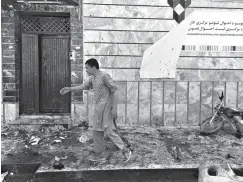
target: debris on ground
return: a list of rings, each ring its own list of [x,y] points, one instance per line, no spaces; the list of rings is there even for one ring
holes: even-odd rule
[[[65,156],[66,157],[60,157],[60,158],[56,156],[55,156],[54,160],[58,162],[62,160],[65,160],[69,157]]]
[[[69,157],[66,156],[65,157],[61,157],[60,159],[65,160]]]
[[[89,126],[89,123],[87,121],[83,121],[77,126],[79,127],[83,127],[84,130],[88,130]]]
[[[54,144],[61,143],[63,141],[61,140],[54,140],[53,142]]]
[[[82,136],[78,138],[78,141],[82,143],[85,143],[88,139],[89,138],[85,135],[82,135]]]
[[[54,160],[56,161],[60,161],[60,158],[56,156],[55,156]]]
[[[30,140],[30,144],[33,145],[37,145],[41,139],[42,138],[37,137],[36,139],[33,135]]]
[[[182,159],[180,158],[182,158],[181,153],[181,148],[177,147],[178,146],[173,146],[169,151],[174,158],[179,162],[181,162]]]
[[[64,168],[64,165],[60,162],[56,161],[53,165],[53,168],[56,169],[60,170]]]
[[[2,138],[3,137],[5,137],[9,134],[7,133],[1,133]]]
[[[235,158],[235,157],[229,154],[227,154],[226,157],[226,159]]]
[[[107,161],[103,164],[94,165],[89,163],[88,158],[93,154],[92,129],[85,130],[81,127],[74,127],[71,129],[66,129],[61,126],[36,126],[31,128],[30,126],[10,126],[3,129],[4,133],[9,133],[2,138],[2,160],[16,161],[20,163],[25,161],[32,162],[38,162],[42,163],[41,169],[46,170],[53,169],[55,162],[61,162],[65,168],[75,168],[75,169],[96,167],[102,169],[108,166],[111,168],[118,167],[122,168],[131,167],[137,168],[142,167],[146,168],[150,166],[165,165],[195,164],[206,159],[211,160],[218,158],[226,160],[232,164],[239,165],[243,165],[243,157],[241,153],[243,146],[243,140],[236,139],[234,136],[221,131],[215,135],[207,136],[200,136],[199,129],[189,128],[174,129],[163,127],[158,127],[144,126],[139,128],[134,126],[120,126],[118,134],[121,137],[127,147],[133,152],[133,156],[128,163],[124,164],[122,159],[122,155],[115,145],[106,138],[106,146],[105,151],[107,154]],[[38,145],[30,145],[29,140],[37,142],[36,138],[39,138]],[[59,161],[54,160],[55,156],[59,158]],[[19,131],[17,136],[15,132]]]
[[[26,150],[27,149],[29,149],[31,148],[27,145],[25,145]]]

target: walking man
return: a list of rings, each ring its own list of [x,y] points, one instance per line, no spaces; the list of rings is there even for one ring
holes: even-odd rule
[[[104,161],[107,159],[101,154],[103,154],[105,147],[104,134],[121,150],[126,162],[130,159],[132,154],[130,150],[126,147],[121,138],[112,130],[114,126],[113,125],[113,119],[117,119],[117,115],[118,93],[117,88],[109,74],[99,70],[99,65],[96,59],[93,58],[86,61],[85,65],[86,73],[90,76],[88,81],[83,84],[77,86],[71,87],[65,87],[60,90],[61,95],[68,93],[70,91],[80,91],[85,90],[94,89],[94,97],[95,105],[93,119],[93,139],[95,155],[89,159],[92,161]]]

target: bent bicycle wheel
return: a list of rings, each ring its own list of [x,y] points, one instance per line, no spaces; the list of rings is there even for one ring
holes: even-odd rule
[[[214,134],[215,133],[220,130],[223,126],[224,125],[224,121],[222,117],[218,116],[217,115],[211,123],[210,124],[210,119],[211,121],[212,117],[206,119],[202,121],[202,124],[200,128],[200,133],[206,135]]]

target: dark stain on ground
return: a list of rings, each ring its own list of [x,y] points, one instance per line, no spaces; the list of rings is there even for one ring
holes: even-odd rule
[[[186,141],[182,143],[182,142],[177,140],[177,137],[170,136],[174,134],[167,130],[162,130],[164,131],[158,130],[159,132],[159,134],[163,142],[164,142],[168,152],[169,152],[176,161],[181,162],[183,157],[181,156],[181,152],[186,152],[192,155],[192,153],[190,149],[190,146]],[[186,136],[188,136],[192,134],[191,132],[187,131],[183,131],[183,135]]]
[[[21,129],[17,130],[13,130],[11,127],[7,130],[4,132],[8,133],[2,140],[10,139],[14,140],[14,139],[18,140],[22,139],[23,141],[23,145],[26,145],[30,148],[23,148],[19,151],[14,153],[8,153],[7,155],[7,159],[3,161],[5,164],[18,163],[26,163],[28,160],[28,163],[45,163],[54,159],[56,157],[52,154],[47,152],[42,152],[40,151],[50,150],[50,146],[58,147],[59,144],[52,143],[51,141],[57,139],[61,136],[67,135],[57,131],[58,132],[53,132],[52,136],[43,134],[44,133],[40,134],[40,131],[42,130],[49,129],[42,126],[41,125],[41,130],[36,132],[36,131],[30,133],[29,134],[27,130]],[[77,144],[77,140],[78,134],[74,135],[72,135],[66,138],[62,143],[63,146],[66,147]],[[40,136],[41,135],[41,139],[37,145],[30,145],[29,140],[30,140],[30,136]],[[68,156],[68,160],[72,162],[78,161],[77,160],[77,158],[74,153],[70,152],[69,151]],[[54,153],[59,157],[63,157],[67,154],[62,150],[58,151]]]
[[[39,152],[31,149],[22,149],[24,150],[20,151],[19,152],[14,154],[10,153],[9,152],[8,157],[4,162],[8,164],[9,162],[9,164],[14,163],[20,163],[27,162],[27,161],[31,163],[34,162],[34,163],[40,161],[42,161],[44,158],[38,153]]]
[[[186,143],[180,143],[176,140],[174,138],[164,137],[163,136],[163,140],[167,149],[167,151],[171,154],[173,158],[179,162],[181,162],[183,157],[182,156],[181,152],[185,151],[191,155],[192,155],[190,148],[190,145]]]

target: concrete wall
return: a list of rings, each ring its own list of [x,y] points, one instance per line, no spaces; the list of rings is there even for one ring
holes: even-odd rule
[[[177,23],[173,18],[173,10],[169,5],[166,0],[156,0],[152,1],[140,0],[119,0],[115,1],[109,0],[101,0],[97,1],[84,0],[83,10],[84,20],[84,58],[85,60],[91,57],[95,57],[100,61],[101,67],[112,75],[115,80],[121,80],[132,81],[140,79],[138,74],[141,63],[144,50],[154,43],[175,27]],[[192,53],[183,51],[177,66],[177,76],[176,80],[202,81],[212,80],[217,81],[219,77],[224,77],[223,81],[241,81],[242,73],[243,66],[241,59],[243,53],[211,53],[197,52]],[[232,9],[232,11],[243,11],[243,3],[228,3],[212,2],[209,0],[202,1],[198,0],[194,0],[186,11],[187,17],[192,11],[202,9],[210,10],[221,9]],[[215,71],[216,69],[218,77],[213,77],[209,78]],[[226,77],[222,75],[229,75]]]
[[[97,58],[101,64],[101,68],[109,73],[118,83],[120,90],[119,115],[119,122],[147,124],[149,123],[174,126],[175,125],[198,125],[202,119],[204,119],[212,114],[212,107],[217,101],[217,95],[221,90],[226,92],[226,104],[230,106],[243,108],[243,58],[243,53],[223,52],[192,52],[182,51],[178,62],[176,78],[173,80],[148,80],[140,83],[139,70],[141,63],[144,50],[153,44],[176,26],[177,22],[173,18],[173,10],[167,2],[167,0],[155,0],[151,1],[143,0],[83,0],[84,40],[84,60],[93,57]],[[225,9],[235,11],[243,11],[243,3],[219,2],[213,2],[209,0],[193,0],[190,5],[185,11],[186,18],[193,10],[206,10]],[[157,81],[152,83],[148,81]],[[92,104],[89,109],[92,110]]]
[[[125,122],[133,124],[153,124],[174,126],[175,125],[198,125],[202,119],[206,118],[212,114],[212,106],[217,100],[217,93],[222,90],[226,91],[226,104],[243,108],[243,60],[243,53],[219,52],[221,53],[205,52],[192,52],[182,51],[177,67],[177,72],[176,79],[172,80],[144,80],[140,83],[139,71],[144,51],[176,26],[177,22],[173,18],[173,10],[165,0],[83,0],[83,4],[79,7],[44,5],[32,5],[29,7],[19,7],[19,10],[26,11],[49,12],[70,12],[71,16],[71,37],[72,41],[71,50],[77,51],[77,59],[72,62],[72,85],[79,84],[88,77],[83,72],[83,62],[89,58],[94,57],[98,59],[101,65],[101,69],[107,71],[117,82],[120,91],[119,110],[119,117],[118,122],[123,123]],[[3,117],[7,123],[11,121],[19,115],[19,70],[15,55],[15,35],[14,12],[2,10],[2,14],[3,88],[3,96],[4,108],[10,108],[4,110]],[[92,113],[92,93],[88,92],[90,96],[87,100],[87,93],[76,92],[72,94],[72,114],[73,118],[76,123],[83,120],[91,119]],[[192,11],[200,9],[225,9],[235,11],[242,11],[243,7],[243,3],[229,3],[212,2],[209,0],[193,0],[185,12],[185,16],[188,16]],[[220,80],[225,82],[217,82]]]

